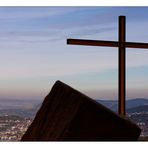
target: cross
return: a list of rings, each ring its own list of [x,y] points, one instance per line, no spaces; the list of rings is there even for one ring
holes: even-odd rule
[[[67,39],[67,44],[79,45],[94,46],[101,46],[114,47],[118,47],[118,111],[119,115],[124,116],[126,115],[126,103],[125,105],[126,99],[125,101],[126,97],[126,47],[129,48],[148,48],[148,43],[129,42],[126,42],[126,17],[124,16],[119,16],[119,24],[118,37],[118,41],[111,41],[97,40],[93,40],[75,39]]]

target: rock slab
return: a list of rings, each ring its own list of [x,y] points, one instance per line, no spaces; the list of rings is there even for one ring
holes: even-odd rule
[[[121,117],[112,111],[85,95],[65,84],[59,81],[57,81],[52,88],[50,93],[48,94],[43,102],[41,107],[37,113],[35,118],[22,138],[21,141],[133,141],[137,140],[141,132],[140,128],[138,126],[127,119]]]

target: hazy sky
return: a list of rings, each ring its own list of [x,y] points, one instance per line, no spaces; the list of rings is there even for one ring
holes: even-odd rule
[[[117,79],[118,65],[117,48],[95,47],[78,46],[66,45],[66,39],[69,38],[95,39],[104,40],[118,40],[118,15],[126,15],[126,26],[127,30],[126,37],[128,41],[148,42],[148,7],[0,7],[0,98],[34,99],[43,99],[49,92],[56,80],[60,80],[68,84],[95,99],[117,99],[117,93],[118,83]],[[148,98],[148,50],[144,49],[127,49],[127,98],[140,97],[144,97]]]

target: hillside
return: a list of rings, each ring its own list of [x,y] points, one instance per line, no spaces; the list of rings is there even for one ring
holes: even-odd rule
[[[126,109],[134,108],[140,106],[148,105],[148,99],[142,98],[136,98],[134,99],[130,99],[126,101]],[[118,101],[116,100],[97,100],[97,102],[102,104],[107,107],[115,111],[117,111],[118,105]]]
[[[143,112],[144,113],[148,112],[148,105],[143,105],[139,106],[127,109],[127,112],[129,113],[138,112],[136,113],[140,112]]]
[[[15,115],[25,117],[34,117],[36,113],[39,109],[42,103],[40,99],[40,101],[38,100],[31,101],[27,100],[23,101],[25,100],[2,100],[0,106],[0,115],[7,115],[5,114],[11,115]],[[126,104],[127,110],[127,112],[131,113],[134,112],[144,112],[148,111],[148,99],[139,98],[135,99],[127,100]],[[117,100],[95,100],[98,102],[102,104],[110,109],[117,112],[118,104]]]

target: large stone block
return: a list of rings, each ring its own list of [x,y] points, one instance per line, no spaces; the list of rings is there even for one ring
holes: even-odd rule
[[[118,115],[107,108],[81,93],[67,85],[59,81],[57,81],[53,87],[49,95],[47,95],[33,122],[26,132],[22,137],[22,141],[130,141],[137,140],[139,136],[141,131],[139,127],[130,121]]]

